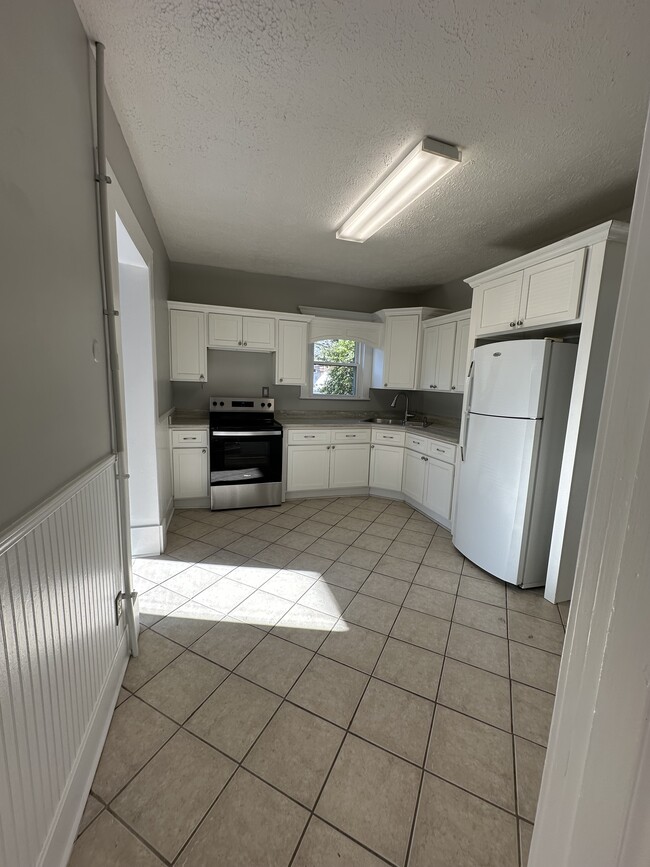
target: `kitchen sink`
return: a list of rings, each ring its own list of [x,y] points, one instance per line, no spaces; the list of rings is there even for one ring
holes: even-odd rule
[[[365,420],[367,424],[368,423],[386,425],[401,426],[405,425],[404,424],[403,420],[390,418],[372,418]]]

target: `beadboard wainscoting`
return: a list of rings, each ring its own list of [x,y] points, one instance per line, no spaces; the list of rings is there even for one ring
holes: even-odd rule
[[[15,867],[62,867],[67,861],[85,800],[97,763],[127,659],[124,619],[116,626],[114,600],[122,585],[114,457],[110,456],[97,464],[0,537],[0,628],[3,640],[0,655],[0,862]]]

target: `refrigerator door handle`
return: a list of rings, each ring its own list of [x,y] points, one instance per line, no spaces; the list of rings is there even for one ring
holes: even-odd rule
[[[464,431],[463,438],[463,442],[460,447],[461,463],[465,461],[467,443],[468,431],[470,420],[470,412],[466,413]]]
[[[466,391],[467,395],[467,412],[471,412],[471,404],[473,387],[474,379],[474,360],[472,360],[469,369],[467,377]]]

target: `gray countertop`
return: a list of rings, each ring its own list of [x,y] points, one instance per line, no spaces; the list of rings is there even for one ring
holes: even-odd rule
[[[425,427],[410,424],[404,425],[373,425],[363,417],[341,414],[313,415],[277,412],[275,418],[285,427],[295,429],[319,427],[376,427],[382,429],[403,429],[412,433],[418,433],[436,438],[448,442],[459,443],[459,422],[454,419],[431,419],[430,423]],[[205,411],[178,410],[170,415],[169,428],[184,429],[207,427],[209,423],[209,413]]]

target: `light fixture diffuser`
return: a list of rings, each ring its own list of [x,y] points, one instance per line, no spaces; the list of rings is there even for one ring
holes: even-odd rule
[[[395,168],[376,189],[348,218],[335,234],[337,239],[359,243],[363,243],[424,193],[461,162],[461,153],[457,147],[427,137],[420,142]]]

